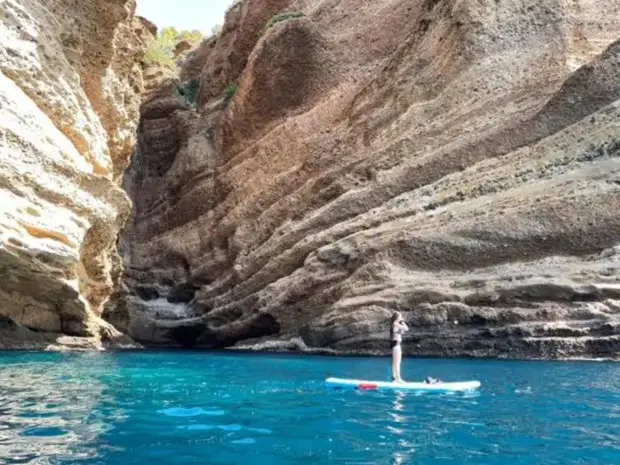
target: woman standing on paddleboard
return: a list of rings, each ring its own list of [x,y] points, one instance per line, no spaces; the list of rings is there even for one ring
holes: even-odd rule
[[[404,382],[401,376],[400,368],[402,357],[402,350],[401,346],[402,340],[402,334],[409,330],[400,312],[395,312],[392,316],[391,320],[390,333],[392,353],[393,360],[392,361],[392,377],[394,382]]]

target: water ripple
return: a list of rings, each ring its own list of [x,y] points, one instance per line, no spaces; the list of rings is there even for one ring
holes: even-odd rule
[[[212,410],[208,410],[201,408],[198,407],[194,408],[170,408],[159,410],[158,412],[168,416],[177,417],[191,417],[203,415],[214,416],[220,416],[225,414],[225,411],[216,409]]]
[[[410,379],[421,379],[428,371],[444,379],[480,379],[484,386],[479,392],[462,395],[423,395],[411,393],[327,391],[322,382],[329,370],[342,376],[381,379],[386,361],[371,359],[222,355],[176,352],[148,352],[121,354],[0,354],[0,463],[35,465],[170,465],[242,463],[269,464],[315,463],[466,464],[489,465],[498,463],[552,465],[575,463],[602,465],[620,463],[620,370],[612,364],[467,361],[407,360],[403,363]]]

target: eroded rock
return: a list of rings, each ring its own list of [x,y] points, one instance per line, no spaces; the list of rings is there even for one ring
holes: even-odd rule
[[[198,111],[185,107],[169,87],[143,107],[138,150],[125,180],[135,208],[120,243],[126,266],[127,297],[119,299],[131,335],[159,344],[294,350],[387,353],[387,331],[390,312],[401,310],[413,328],[404,349],[415,354],[521,357],[617,357],[620,350],[618,287],[618,248],[620,241],[620,68],[619,63],[620,5],[615,1],[412,1],[268,2],[245,0],[231,10],[221,36],[192,55],[185,76],[195,76],[197,64],[203,64]],[[194,296],[175,317],[161,318],[137,292],[140,286],[156,286],[163,300],[188,284]],[[263,28],[273,14],[299,10],[304,13]],[[235,92],[224,92],[231,81],[239,84]]]
[[[104,306],[120,278],[121,268],[116,249],[117,233],[129,213],[131,203],[118,184],[134,146],[142,79],[137,63],[143,53],[147,32],[134,17],[135,3],[131,1],[101,2],[83,2],[75,0],[2,0],[0,10],[0,215],[0,315],[12,321],[2,331],[3,347],[45,347],[59,345],[100,347],[118,342],[125,345],[131,342],[100,317]],[[74,342],[62,334],[76,337]]]

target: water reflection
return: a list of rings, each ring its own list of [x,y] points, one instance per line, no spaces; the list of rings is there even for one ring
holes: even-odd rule
[[[98,356],[95,368],[89,355],[77,355],[70,361],[35,363],[12,363],[0,367],[0,457],[9,458],[12,463],[20,463],[42,465],[41,457],[69,458],[76,460],[97,457],[97,438],[107,431],[111,422],[124,419],[122,412],[113,411],[104,416],[96,408],[100,402],[110,401],[101,382],[93,375],[93,370],[106,372],[106,367],[101,363],[113,363],[111,359],[105,360]]]
[[[390,415],[393,424],[388,425],[388,432],[396,436],[395,441],[396,450],[392,452],[391,463],[394,465],[399,465],[405,463],[409,463],[415,449],[411,443],[405,439],[407,424],[409,420],[405,414],[406,411],[405,402],[407,394],[403,392],[396,392],[392,404]]]
[[[408,392],[395,392],[390,394],[389,420],[386,426],[387,434],[381,437],[390,438],[389,448],[390,458],[390,463],[396,465],[407,463],[413,463],[429,456],[438,457],[450,446],[449,434],[451,429],[458,428],[469,429],[484,426],[483,424],[473,422],[468,417],[471,409],[476,407],[480,393],[476,392],[455,394],[435,394]]]

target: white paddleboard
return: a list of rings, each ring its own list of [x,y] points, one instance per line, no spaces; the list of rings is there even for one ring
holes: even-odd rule
[[[336,378],[330,377],[325,380],[325,384],[331,388],[343,388],[367,390],[388,390],[411,391],[440,392],[456,392],[471,391],[480,387],[481,383],[477,381],[449,382],[426,383],[422,382],[407,382],[401,383],[382,381],[372,381]]]

